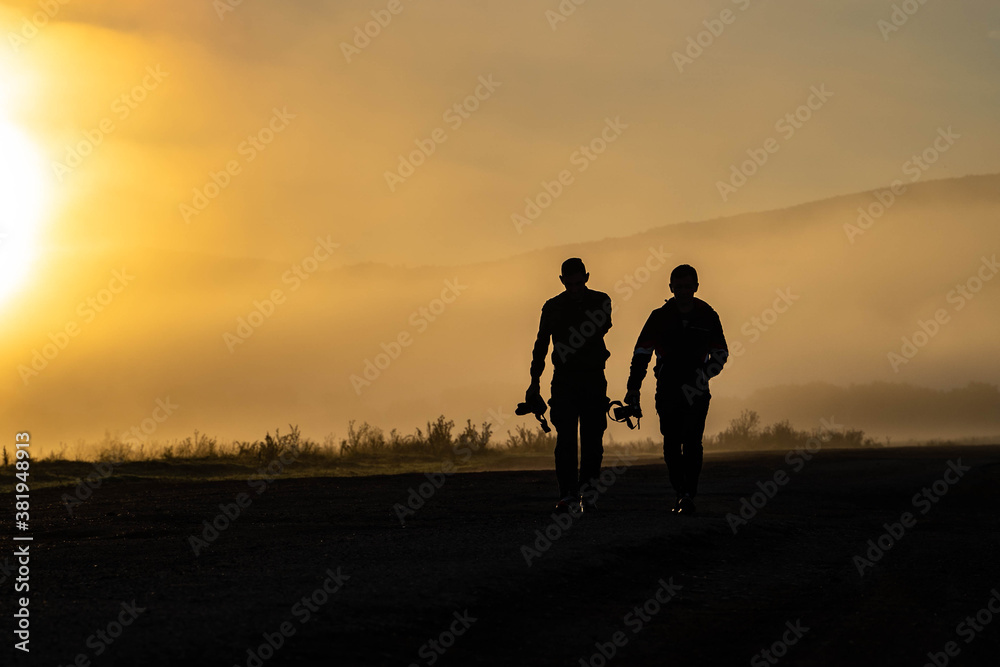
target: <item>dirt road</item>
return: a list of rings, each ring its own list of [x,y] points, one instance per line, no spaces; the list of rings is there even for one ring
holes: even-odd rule
[[[244,481],[181,483],[110,480],[69,517],[56,488],[33,493],[34,541],[31,546],[31,654],[15,652],[12,664],[23,665],[595,665],[925,665],[929,652],[958,665],[995,665],[1000,652],[1000,617],[987,609],[1000,586],[1000,447],[819,452],[809,461],[772,453],[708,458],[695,518],[672,515],[664,465],[621,466],[601,499],[600,513],[555,522],[550,512],[556,483],[551,470],[450,475],[402,524],[393,508],[429,480],[424,475],[279,479],[262,491]],[[13,576],[0,573],[5,628],[14,607]],[[205,531],[206,520],[224,528]],[[12,535],[9,515],[2,528]]]

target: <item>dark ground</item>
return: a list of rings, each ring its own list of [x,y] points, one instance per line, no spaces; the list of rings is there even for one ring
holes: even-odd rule
[[[296,631],[264,665],[427,665],[432,661],[420,646],[446,632],[457,611],[477,619],[435,665],[579,665],[620,630],[627,641],[609,665],[769,665],[755,654],[782,638],[788,621],[809,629],[779,663],[791,665],[922,665],[953,640],[961,651],[954,665],[997,665],[1000,654],[1000,616],[968,643],[955,630],[961,620],[985,607],[993,588],[1000,588],[1000,446],[940,449],[821,451],[796,474],[779,453],[716,456],[707,459],[697,517],[671,516],[664,464],[629,467],[602,498],[600,514],[582,516],[528,568],[520,550],[550,523],[555,481],[553,471],[488,472],[453,475],[402,528],[391,508],[424,480],[423,475],[280,479],[259,497],[244,481],[191,483],[109,480],[70,518],[59,499],[65,488],[32,492],[31,654],[11,651],[12,575],[0,587],[7,665],[69,665],[82,653],[94,665],[248,665],[247,651],[287,620]],[[736,536],[725,518],[780,468],[792,478]],[[196,558],[187,539],[243,491],[254,501]],[[862,578],[852,560],[907,510],[918,520]],[[911,499],[958,459],[973,468],[924,515]],[[323,584],[328,567],[350,577],[304,625],[292,606]],[[99,657],[89,636],[107,626],[132,599],[145,610]],[[662,578],[682,588],[638,633],[632,609],[652,598]],[[2,529],[11,536],[10,512],[5,512]],[[0,562],[11,555],[8,538]]]

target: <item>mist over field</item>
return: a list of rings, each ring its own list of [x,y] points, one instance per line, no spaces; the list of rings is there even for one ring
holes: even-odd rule
[[[73,441],[139,426],[165,399],[176,406],[150,436],[155,439],[189,436],[195,428],[225,438],[253,438],[292,423],[314,438],[345,436],[349,419],[409,432],[441,414],[456,421],[491,422],[498,436],[522,421],[512,411],[523,394],[541,302],[559,291],[558,266],[565,256],[583,256],[591,273],[590,287],[610,293],[614,303],[608,370],[610,397],[621,398],[635,337],[650,311],[663,303],[670,268],[688,262],[700,270],[701,296],[719,311],[733,357],[712,387],[715,403],[707,432],[719,430],[744,408],[757,409],[766,421],[790,419],[797,428],[815,428],[823,416],[878,437],[909,438],[965,437],[998,434],[1000,356],[991,354],[1000,320],[1000,281],[992,282],[997,253],[983,251],[1000,211],[1000,176],[985,176],[914,184],[888,211],[852,239],[848,233],[879,193],[860,193],[781,210],[651,229],[640,234],[525,253],[500,261],[417,267],[343,263],[329,236],[305,240],[301,260],[291,263],[148,249],[122,254],[96,254],[72,263],[51,258],[52,273],[114,267],[128,282],[107,306],[87,303],[96,286],[45,295],[46,312],[20,311],[47,322],[41,329],[6,330],[23,376],[7,383],[4,403],[11,412],[37,421],[53,440]],[[61,331],[64,317],[80,324],[80,334],[35,376],[30,352],[52,342],[44,330]],[[653,420],[638,434],[612,429],[614,439],[657,435]],[[651,409],[652,382],[646,382],[646,406]]]

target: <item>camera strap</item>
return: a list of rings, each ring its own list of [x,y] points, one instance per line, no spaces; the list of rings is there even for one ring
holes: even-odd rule
[[[636,417],[635,425],[633,425],[631,415],[625,415],[620,419],[616,418],[614,413],[617,412],[616,407],[624,410],[626,406],[620,401],[617,400],[609,402],[607,410],[609,419],[618,423],[625,423],[631,431],[632,430],[639,427],[641,417]]]

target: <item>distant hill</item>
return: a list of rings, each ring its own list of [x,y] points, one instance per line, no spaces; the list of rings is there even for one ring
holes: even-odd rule
[[[13,306],[20,326],[0,332],[7,377],[0,390],[7,418],[33,424],[52,440],[99,436],[105,429],[126,430],[150,417],[158,399],[168,396],[181,407],[156,427],[155,437],[186,435],[196,428],[226,437],[255,437],[274,427],[296,422],[307,435],[343,434],[350,418],[409,431],[442,413],[457,421],[493,419],[501,432],[514,423],[513,408],[527,385],[530,350],[542,301],[562,290],[556,276],[563,258],[582,256],[591,272],[591,286],[614,297],[608,376],[612,398],[621,398],[634,339],[649,312],[666,299],[669,270],[685,262],[700,270],[701,296],[719,311],[735,356],[713,386],[716,405],[708,429],[719,429],[738,406],[756,400],[766,421],[788,417],[804,428],[819,413],[855,420],[849,426],[892,432],[996,429],[995,391],[979,385],[942,395],[930,391],[1000,381],[1000,280],[992,280],[990,259],[1000,250],[1000,174],[914,184],[858,234],[859,209],[879,211],[875,192],[857,193],[783,209],[699,222],[655,226],[640,234],[525,253],[500,261],[443,267],[343,266],[334,250],[328,260],[304,263],[316,271],[296,280],[291,263],[138,248],[128,254],[47,255],[41,270],[63,277],[103,275],[126,266],[135,280],[88,322],[78,306],[106,285],[81,280],[75,293],[37,292]],[[71,320],[80,325],[80,333],[26,386],[17,372]],[[310,256],[318,242],[304,239],[302,257]],[[643,393],[651,413],[653,387],[649,379]],[[277,289],[284,301],[267,305]]]
[[[764,424],[787,419],[796,427],[807,430],[819,427],[821,419],[831,420],[848,428],[865,430],[866,434],[881,440],[889,436],[894,440],[922,440],[990,436],[1000,443],[1000,387],[994,384],[970,383],[963,387],[946,390],[939,390],[907,384],[878,382],[840,386],[817,382],[804,385],[786,385],[763,388],[745,397],[725,397],[718,400],[715,406],[717,420],[733,419],[742,409],[752,409],[759,413]]]

